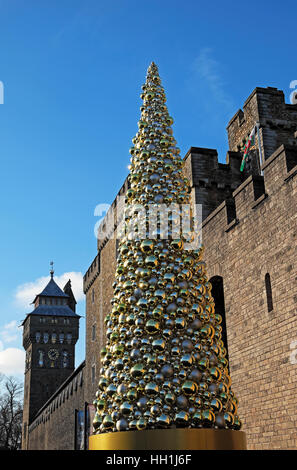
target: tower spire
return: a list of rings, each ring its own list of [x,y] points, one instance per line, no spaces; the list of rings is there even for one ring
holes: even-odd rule
[[[54,268],[53,270],[54,263],[52,260],[50,263],[51,268],[50,271],[51,279],[53,279],[54,273]]]
[[[237,400],[232,392],[225,347],[222,340],[221,316],[216,313],[201,246],[196,249],[186,250],[185,245],[193,236],[193,228],[178,235],[176,227],[180,220],[180,210],[190,205],[190,185],[182,172],[182,161],[171,127],[173,120],[167,111],[165,94],[156,65],[153,61],[148,68],[146,79],[141,95],[143,101],[137,134],[132,140],[130,174],[130,187],[126,194],[126,208],[120,242],[111,312],[105,318],[107,329],[107,345],[101,352],[101,375],[94,404],[97,410],[93,424],[96,433],[101,435],[109,432],[143,430],[186,428],[240,429],[241,423],[237,415]],[[166,206],[169,225],[165,230],[161,218],[151,221],[149,210]]]

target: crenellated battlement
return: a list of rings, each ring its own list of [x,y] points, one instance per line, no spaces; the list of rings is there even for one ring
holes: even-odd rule
[[[264,180],[263,176],[258,176],[252,175],[246,179],[244,183],[237,188],[233,193],[234,202],[236,215],[238,221],[245,216],[247,211],[257,206],[266,196],[265,189]]]
[[[244,176],[240,171],[240,166],[242,155],[238,152],[227,152],[226,164],[219,163],[217,151],[213,149],[191,147],[184,158],[184,173],[190,181],[196,204],[202,204],[202,215],[204,220],[222,201],[232,196],[232,192],[240,185],[243,180]]]
[[[97,241],[97,246],[98,252],[100,252],[109,239],[113,233],[117,226],[117,203],[119,195],[124,197],[129,187],[129,182],[128,177],[125,180],[116,197],[112,203],[100,225],[99,229],[101,233],[101,237]]]
[[[85,294],[89,289],[96,279],[100,273],[100,253],[98,253],[89,267],[83,278],[83,290]]]
[[[277,197],[283,186],[293,179],[297,174],[297,148],[293,146],[289,146],[281,145],[262,166],[263,176],[257,175],[251,175],[240,185],[234,190],[231,197],[224,201],[213,211],[208,216],[203,222],[203,227],[212,224],[214,232],[220,235],[221,231],[228,232],[235,226],[239,224],[246,217],[252,215],[253,211],[264,201],[273,197]]]
[[[243,110],[240,109],[232,118],[227,125],[229,148],[234,151],[240,151],[257,121],[260,123],[260,144],[264,161],[268,159],[277,148],[282,144],[292,145],[297,147],[296,133],[297,127],[297,104],[286,104],[283,91],[271,87],[263,88],[257,87],[246,100],[243,106]],[[256,149],[260,146],[256,135]]]

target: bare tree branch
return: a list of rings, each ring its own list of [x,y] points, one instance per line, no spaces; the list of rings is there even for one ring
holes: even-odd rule
[[[0,449],[19,449],[21,444],[22,414],[22,403],[21,399],[23,390],[22,384],[14,377],[7,377],[0,373],[0,381],[1,385],[0,394]]]

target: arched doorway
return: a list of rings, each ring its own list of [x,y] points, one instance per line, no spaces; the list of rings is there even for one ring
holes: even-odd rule
[[[223,278],[220,276],[214,276],[209,280],[212,285],[212,295],[214,299],[215,305],[215,312],[222,316],[222,321],[221,325],[222,329],[222,339],[227,352],[226,358],[229,363],[228,348],[227,334],[226,321],[225,308],[224,293]]]

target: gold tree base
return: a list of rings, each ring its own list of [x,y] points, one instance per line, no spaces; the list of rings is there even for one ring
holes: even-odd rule
[[[246,450],[246,438],[245,433],[241,431],[208,429],[189,429],[179,428],[177,429],[167,429],[134,431],[129,431],[99,434],[91,436],[89,440],[89,449],[92,450]]]

